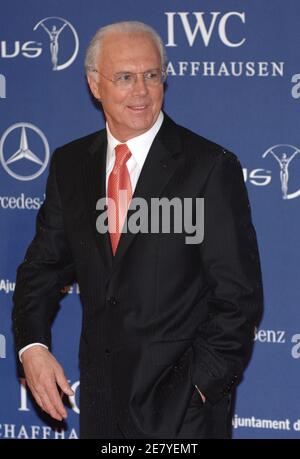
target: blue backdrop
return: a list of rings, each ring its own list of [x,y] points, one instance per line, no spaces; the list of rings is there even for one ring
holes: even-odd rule
[[[265,314],[256,335],[254,354],[239,388],[233,421],[235,438],[300,438],[299,383],[300,344],[299,275],[300,133],[299,126],[300,104],[299,22],[300,4],[299,0],[201,0],[167,0],[163,1],[109,0],[9,0],[0,3],[0,313],[0,438],[76,438],[78,434],[78,410],[79,380],[77,356],[81,316],[81,308],[76,284],[63,301],[53,329],[54,353],[63,366],[76,395],[70,401],[68,422],[64,430],[38,413],[25,387],[17,378],[11,326],[12,299],[16,270],[34,233],[36,212],[43,201],[49,158],[55,147],[104,127],[103,119],[88,93],[83,67],[85,48],[98,27],[121,20],[141,20],[155,27],[163,38],[169,58],[168,81],[164,108],[175,121],[224,146],[238,155],[243,166],[260,248],[265,294]],[[51,45],[56,32],[58,47],[56,55]]]

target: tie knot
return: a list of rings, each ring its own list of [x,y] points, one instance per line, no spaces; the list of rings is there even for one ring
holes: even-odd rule
[[[131,155],[131,153],[127,145],[128,144],[119,144],[115,147],[116,157],[116,162],[118,165],[122,165],[127,162]]]

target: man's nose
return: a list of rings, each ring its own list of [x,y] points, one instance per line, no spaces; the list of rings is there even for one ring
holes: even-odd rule
[[[145,80],[143,75],[142,74],[138,74],[137,76],[136,74],[136,79],[133,88],[133,93],[136,94],[147,94],[148,90],[148,88]]]

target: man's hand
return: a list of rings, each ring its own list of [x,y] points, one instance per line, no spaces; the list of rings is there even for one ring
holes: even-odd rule
[[[75,395],[65,377],[63,369],[51,353],[44,347],[37,345],[24,351],[22,355],[22,361],[26,379],[26,382],[39,406],[53,418],[60,421],[68,416],[62,402],[57,386],[57,384],[66,395]]]

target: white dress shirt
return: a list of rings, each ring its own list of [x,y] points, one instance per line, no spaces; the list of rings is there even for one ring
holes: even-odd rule
[[[156,121],[152,127],[146,132],[127,141],[126,143],[132,155],[126,163],[130,177],[132,190],[132,194],[133,194],[141,171],[153,141],[161,126],[164,118],[163,114],[161,111]],[[118,141],[111,133],[108,125],[106,122],[107,138],[108,143],[107,148],[106,171],[106,192],[107,194],[108,179],[115,162],[115,147],[122,142]]]

